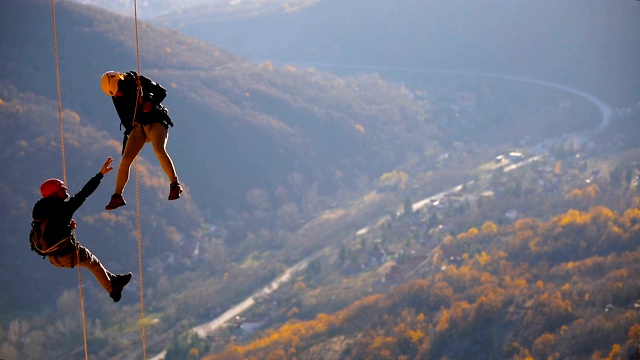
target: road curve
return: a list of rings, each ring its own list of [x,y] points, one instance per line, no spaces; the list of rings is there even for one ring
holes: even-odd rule
[[[399,67],[389,66],[353,65],[321,64],[323,63],[292,63],[292,65],[302,67],[309,67],[331,69],[345,69],[362,70],[419,73],[445,74],[478,76],[519,81],[531,83],[553,88],[573,94],[583,98],[594,104],[600,111],[602,115],[602,120],[597,130],[600,131],[609,125],[613,112],[611,106],[595,96],[575,88],[568,86],[548,81],[529,78],[517,75],[497,73],[450,69],[424,68]]]
[[[563,91],[582,97],[597,106],[603,116],[597,131],[601,131],[609,125],[613,111],[611,107],[603,101],[592,95],[571,87],[547,81],[532,79],[515,75],[444,69],[413,68],[399,67],[377,66],[340,65],[320,64],[296,64],[296,66],[323,68],[337,68],[382,71],[391,71],[421,73],[428,73],[478,76],[505,79],[533,83]],[[301,261],[288,269],[270,284],[250,297],[239,303],[211,321],[193,328],[197,335],[203,338],[215,331],[230,320],[255,304],[255,296],[264,295],[273,292],[282,284],[290,280],[293,273],[303,269],[313,259],[317,257],[328,249],[324,249]],[[413,209],[417,210],[427,204],[430,200],[447,193],[458,191],[463,185],[459,185],[442,193],[413,204]],[[166,354],[166,350],[149,359],[152,360],[163,360]],[[366,229],[360,230],[366,232]]]

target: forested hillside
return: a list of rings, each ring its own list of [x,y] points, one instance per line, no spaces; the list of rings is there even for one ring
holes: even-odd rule
[[[490,266],[503,260],[516,264],[515,258],[503,258],[493,236],[477,236],[479,246],[466,249],[477,234],[467,230],[492,221],[501,240],[516,233],[501,215],[518,204],[532,204],[526,215],[543,229],[552,216],[562,216],[569,208],[548,209],[543,194],[570,194],[577,203],[583,187],[573,184],[578,191],[552,188],[565,168],[544,163],[545,188],[535,193],[532,188],[541,182],[535,175],[510,183],[493,160],[498,155],[552,143],[541,151],[566,162],[582,161],[581,156],[600,154],[605,163],[611,151],[635,147],[637,109],[605,140],[573,146],[573,133],[589,133],[603,121],[601,111],[584,97],[552,87],[480,76],[433,78],[416,76],[412,84],[392,82],[376,73],[349,77],[265,61],[258,64],[172,30],[140,22],[141,72],[162,83],[168,90],[167,104],[174,122],[168,146],[186,191],[179,201],[167,202],[168,182],[149,146],[138,157],[140,209],[135,208],[136,189],[132,178],[125,192],[129,205],[112,213],[103,211],[116,181],[112,172],[76,214],[78,240],[91,249],[111,271],[135,273],[120,302],[115,305],[85,270],[83,278],[90,359],[140,359],[139,289],[144,289],[147,353],[154,354],[169,349],[176,359],[195,348],[199,358],[223,350],[215,339],[193,340],[188,330],[212,319],[273,281],[288,268],[311,255],[318,256],[296,279],[272,299],[259,299],[260,305],[250,313],[276,327],[294,319],[305,321],[353,309],[375,291],[382,300],[412,291],[412,284],[393,296],[394,288],[411,278],[401,279],[389,290],[379,280],[399,270],[393,267],[413,262],[411,250],[438,254],[448,246],[456,257],[468,253],[464,263],[444,263],[444,253],[432,262],[434,267],[452,267],[440,275],[420,270],[414,274],[429,284],[457,269],[484,269],[472,261],[484,251],[492,260],[485,271],[506,284],[503,274]],[[119,161],[122,135],[112,103],[99,88],[99,76],[105,71],[137,68],[133,19],[69,1],[56,2],[63,130],[59,125],[55,68],[51,29],[51,2],[44,0],[10,0],[0,2],[0,125],[2,178],[0,280],[0,358],[7,360],[55,358],[78,359],[84,356],[76,272],[53,267],[30,250],[27,241],[33,203],[39,199],[38,187],[45,178],[62,177],[61,130],[63,134],[68,187],[73,194],[97,171],[108,155]],[[404,234],[398,224],[408,220],[396,211],[404,199],[434,195],[458,184],[487,180],[487,171],[480,167],[488,161],[498,169],[488,177],[508,195],[505,201],[488,202],[477,212],[463,202],[423,221],[434,231],[425,247],[415,238],[420,230]],[[624,202],[609,204],[590,203],[574,208],[583,214],[591,206],[605,206],[622,219],[623,211],[634,208],[634,192],[601,186],[601,193]],[[628,172],[601,170],[629,186],[638,170],[632,161],[619,167]],[[141,217],[143,279],[139,279],[136,216],[139,209]],[[437,343],[437,334],[423,331],[434,354],[446,354],[449,344]],[[458,288],[451,298],[475,306],[477,299]],[[578,163],[568,178],[583,183],[587,171]],[[552,256],[546,253],[532,255],[519,247],[515,253],[525,261]],[[432,325],[439,309],[421,309]],[[534,335],[522,341],[523,350],[533,351]],[[237,335],[226,331],[217,340],[226,343]],[[622,241],[613,251],[621,252],[631,244]],[[361,236],[355,233],[369,226],[376,230]],[[465,186],[465,192],[479,196],[473,186]],[[393,240],[393,248],[384,248],[383,240]],[[539,278],[550,283],[541,266]]]
[[[2,86],[0,97],[1,136],[5,149],[2,156],[3,167],[10,170],[2,178],[4,200],[2,204],[4,217],[2,224],[3,244],[7,250],[0,266],[4,286],[17,291],[5,291],[2,295],[3,308],[11,311],[2,313],[7,318],[12,310],[25,309],[37,303],[36,299],[46,302],[54,302],[57,296],[56,287],[73,284],[75,280],[69,273],[47,271],[53,269],[48,262],[30,251],[27,239],[33,204],[40,198],[39,189],[40,183],[50,177],[64,178],[56,102],[28,93],[20,93],[12,84],[1,80]],[[112,172],[104,178],[100,187],[87,201],[76,215],[79,225],[77,230],[78,240],[84,243],[102,259],[107,267],[120,272],[131,271],[136,261],[135,228],[135,205],[116,214],[104,212],[104,206],[113,190],[114,178]],[[145,214],[144,230],[148,257],[164,256],[168,252],[179,252],[177,239],[204,226],[203,218],[188,193],[181,202],[166,206],[166,184],[162,180],[164,175],[157,165],[142,157],[138,163],[141,194],[143,201],[141,212]],[[121,142],[110,138],[106,132],[85,121],[75,112],[66,109],[62,112],[64,123],[66,175],[70,193],[75,194],[98,170],[107,157],[120,150]],[[135,184],[131,183],[132,195],[135,195]]]
[[[333,182],[336,172],[343,174],[347,180],[357,177],[374,177],[406,160],[410,154],[438,146],[438,133],[426,121],[426,102],[412,99],[406,89],[373,76],[361,79],[341,79],[330,74],[287,67],[280,68],[268,63],[256,65],[199,41],[168,30],[144,24],[140,28],[141,72],[157,80],[170,90],[166,102],[177,125],[173,129],[169,149],[185,182],[192,186],[197,204],[217,216],[223,216],[227,209],[246,205],[245,199],[248,189],[257,188],[270,192],[289,182],[288,177],[302,176],[309,187],[315,181],[325,184],[319,191],[335,194],[340,185]],[[137,68],[133,19],[121,17],[104,10],[64,2],[58,5],[57,16],[63,104],[116,138],[118,125],[111,103],[100,90],[98,79],[104,71],[114,69],[124,71]],[[55,99],[55,78],[51,34],[51,14],[46,2],[33,0],[12,7],[9,1],[2,4],[7,20],[2,24],[5,30],[1,45],[3,76],[20,90]],[[348,192],[361,186],[351,180],[341,183]]]
[[[350,278],[344,271],[345,260],[341,256],[317,266],[318,272],[306,272],[287,296],[277,297],[282,319],[289,319],[283,325],[227,345],[215,355],[203,357],[210,360],[286,358],[293,359],[533,359],[550,358],[573,359],[637,359],[640,355],[640,283],[636,275],[640,270],[640,253],[637,241],[640,234],[640,200],[637,183],[640,166],[637,162],[622,164],[613,161],[611,173],[598,175],[591,184],[567,181],[558,197],[535,194],[536,185],[525,180],[541,171],[508,176],[509,180],[523,184],[522,193],[507,192],[449,213],[444,218],[433,208],[395,219],[382,228],[382,242],[369,242],[380,234],[363,238],[352,251],[373,254],[384,252],[397,262],[396,271],[389,272],[376,294],[362,297],[340,310],[309,317],[308,307],[316,306],[315,301],[328,301],[318,294],[329,291],[339,298],[348,297]],[[434,237],[434,216],[446,225],[448,219],[461,224],[485,221],[462,231],[453,231]],[[333,290],[322,281],[337,268],[343,273],[342,291]],[[508,221],[498,215],[504,207],[523,213],[517,220]],[[566,181],[571,173],[589,177],[590,171],[567,169],[561,175]],[[541,209],[546,209],[540,217],[527,217]],[[595,162],[587,161],[580,166],[588,168]]]
[[[197,324],[273,279],[283,268],[325,245],[324,232],[299,237],[293,234],[324,209],[374,186],[376,178],[427,147],[439,146],[433,126],[427,123],[427,100],[413,100],[406,89],[373,76],[347,80],[321,72],[254,64],[176,32],[140,23],[141,71],[165,85],[170,93],[166,101],[174,121],[168,146],[186,190],[180,201],[167,203],[168,184],[150,148],[144,149],[139,159],[144,286],[150,351],[161,351],[173,333],[185,325]],[[38,186],[49,177],[63,177],[51,21],[51,2],[39,0],[1,2],[3,18],[0,39],[0,116],[4,149],[0,162],[3,168],[2,236],[0,306],[1,358],[8,359],[74,358],[83,352],[76,270],[57,269],[30,250],[27,242],[32,206],[39,197]],[[136,57],[133,19],[71,2],[57,2],[56,12],[67,178],[71,194],[78,191],[109,155],[118,163],[122,136],[112,102],[100,91],[99,78],[103,71],[136,69]],[[130,204],[114,213],[103,211],[116,179],[110,174],[76,215],[78,239],[98,256],[111,271],[136,273],[121,302],[114,304],[89,274],[84,279],[92,358],[139,358],[138,293],[135,190],[133,178],[125,192]],[[269,262],[244,263],[253,252],[273,251]]]

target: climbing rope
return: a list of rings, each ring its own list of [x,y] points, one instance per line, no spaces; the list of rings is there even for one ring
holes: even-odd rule
[[[134,160],[135,181],[136,191],[136,215],[137,231],[138,253],[138,259],[140,294],[140,309],[143,355],[143,359],[146,359],[146,340],[144,316],[144,295],[142,251],[141,214],[140,213],[140,196],[138,174],[138,161]],[[59,124],[61,156],[62,160],[63,182],[67,183],[66,161],[65,152],[63,119],[62,112],[61,89],[60,81],[59,60],[57,42],[57,31],[55,13],[55,0],[51,0],[52,25],[55,63],[57,94]],[[78,266],[78,275],[81,313],[85,359],[88,360],[88,352],[87,331],[84,299],[82,277],[80,266]],[[140,62],[139,39],[137,9],[137,0],[134,0],[134,18],[135,28],[136,50],[137,71],[140,75]],[[76,252],[76,260],[79,256]],[[134,110],[134,120],[136,114]]]
[[[66,185],[67,183],[66,160],[65,154],[64,132],[62,112],[61,89],[60,81],[59,60],[57,42],[57,32],[55,12],[55,0],[51,0],[52,27],[56,76],[57,98],[59,123],[60,143],[62,164],[63,180]],[[79,292],[81,312],[81,316],[83,333],[83,339],[85,359],[88,360],[88,350],[87,331],[85,309],[83,289],[82,276],[80,266],[77,267],[78,274]],[[79,260],[78,253],[76,247],[76,259]]]
[[[143,272],[142,249],[142,239],[141,224],[140,205],[139,174],[137,157],[134,161],[134,166],[136,194],[136,212],[137,234],[138,258],[139,279],[140,307],[141,335],[143,354],[143,359],[146,359],[146,341],[144,307],[144,295]],[[134,13],[135,33],[136,55],[137,70],[138,78],[140,75],[140,61],[139,38],[138,26],[137,7],[137,0],[134,0]],[[136,118],[137,105],[134,111],[134,122]],[[142,91],[141,90],[139,85],[138,92]]]

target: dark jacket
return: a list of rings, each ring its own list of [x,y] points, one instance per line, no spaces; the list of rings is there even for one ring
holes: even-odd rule
[[[51,246],[57,243],[61,240],[72,235],[72,231],[70,223],[74,213],[84,202],[98,187],[104,175],[98,172],[94,177],[90,179],[78,193],[65,200],[51,197],[42,198],[35,203],[32,213],[33,220],[48,220],[43,236],[46,243]],[[61,255],[70,250],[69,243],[60,252],[53,255]]]
[[[125,134],[129,134],[134,125],[134,110],[135,112],[135,122],[145,125],[156,122],[161,122],[166,126],[173,126],[168,115],[168,110],[161,104],[166,96],[166,89],[154,81],[140,74],[140,82],[142,90],[142,94],[141,98],[142,102],[138,100],[137,93],[138,88],[136,81],[137,73],[134,71],[130,71],[125,74],[124,79],[118,81],[118,90],[122,92],[124,96],[112,97],[115,108],[123,126],[125,127]],[[153,109],[149,112],[143,112],[143,103],[150,102],[153,104]]]

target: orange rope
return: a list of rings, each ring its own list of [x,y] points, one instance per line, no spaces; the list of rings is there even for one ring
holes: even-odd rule
[[[134,0],[134,12],[135,28],[136,46],[136,50],[137,70],[139,76],[140,74],[140,68],[141,70],[140,61],[139,38],[138,26],[137,9],[137,0]]]
[[[143,359],[146,359],[146,338],[145,327],[144,304],[144,295],[143,272],[142,249],[141,215],[140,206],[139,175],[137,159],[134,159],[135,186],[136,188],[136,212],[137,234],[138,256],[139,279],[140,305],[141,336],[143,351]],[[134,0],[134,17],[135,29],[136,51],[137,70],[138,78],[140,77],[140,61],[139,38],[138,26],[137,7],[137,0]],[[136,118],[135,109],[134,111],[134,122]],[[140,86],[137,92],[141,91]]]
[[[143,272],[142,249],[141,217],[140,214],[140,200],[139,189],[138,164],[137,160],[134,160],[136,193],[136,208],[137,206],[136,220],[138,229],[137,233],[138,255],[139,282],[140,300],[140,310],[141,332],[141,336],[143,351],[143,359],[146,359],[146,338],[145,327],[144,304],[144,295]]]
[[[57,42],[57,35],[55,13],[55,7],[54,0],[51,0],[52,21],[55,65],[56,78],[57,92],[57,99],[59,122],[60,135],[61,155],[62,160],[63,180],[67,184],[66,164],[65,153],[64,139],[63,122],[62,111],[61,90],[60,81],[59,62]]]
[[[61,90],[60,80],[59,61],[57,42],[57,32],[55,12],[55,0],[51,0],[52,27],[56,76],[57,96],[59,121],[60,143],[62,163],[63,179],[64,183],[67,184],[66,159],[65,155],[64,134],[62,111]],[[79,293],[80,299],[81,315],[83,334],[83,339],[85,359],[88,360],[88,350],[87,331],[85,311],[85,306],[83,290],[82,276],[80,266],[77,267],[78,273]],[[76,259],[79,259],[77,251],[76,253]]]
[[[85,358],[87,360],[89,359],[88,351],[87,328],[85,312],[85,304],[83,290],[83,285],[81,269],[78,263],[77,269],[79,288],[80,302],[81,312],[81,316],[83,331],[83,342],[84,346]],[[79,250],[76,246],[76,258],[78,262],[80,261],[79,256]]]

